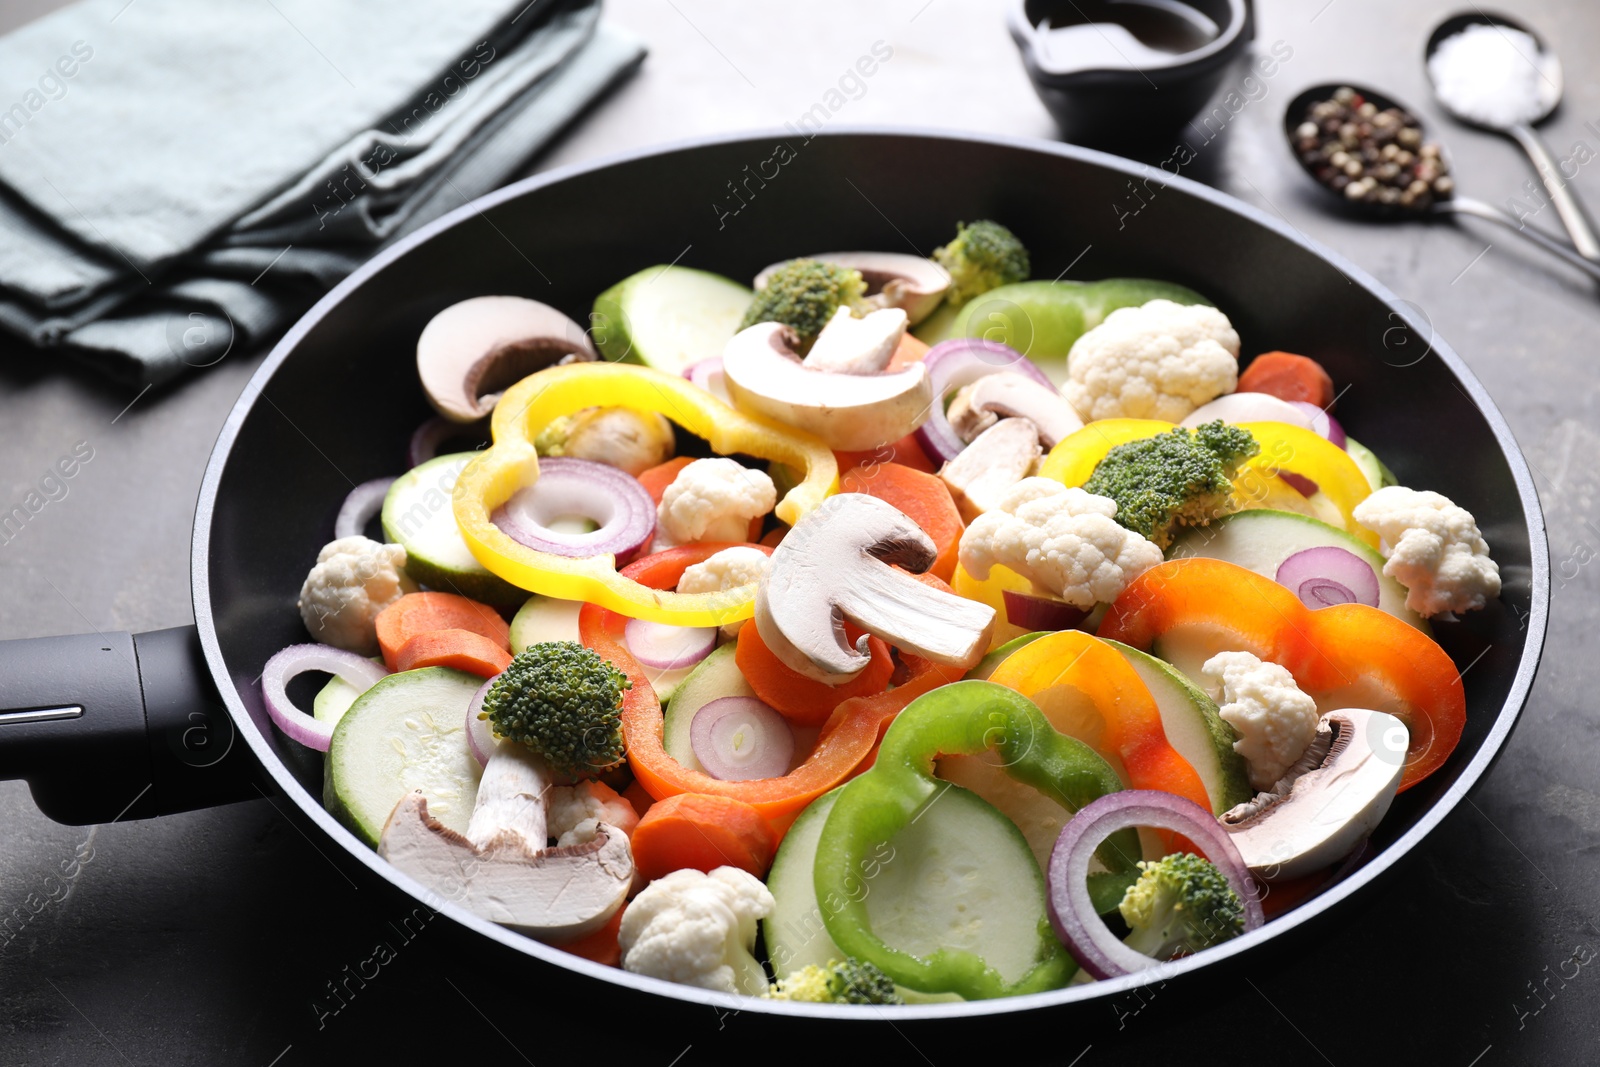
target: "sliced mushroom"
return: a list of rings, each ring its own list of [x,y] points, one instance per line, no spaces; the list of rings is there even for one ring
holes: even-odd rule
[[[943,300],[951,282],[948,272],[936,261],[908,254],[873,252],[840,252],[804,257],[852,268],[860,272],[867,284],[868,302],[878,308],[901,308],[907,315],[910,325],[916,325],[934,312]],[[755,277],[754,288],[764,288],[772,272],[785,264],[779,263],[768,267]]]
[[[1003,373],[986,375],[959,391],[947,411],[947,420],[963,441],[970,442],[1002,418],[1014,417],[1027,419],[1034,424],[1042,449],[1051,449],[1063,438],[1083,428],[1083,422],[1069,402],[1054,387],[1048,387],[1020,374]]]
[[[818,336],[803,362],[804,366],[815,370],[860,375],[881,373],[886,369],[906,330],[908,316],[900,309],[885,309],[872,312],[862,318],[855,318],[848,308],[840,307]]]
[[[924,365],[916,362],[901,370],[877,374],[842,374],[804,366],[791,347],[792,335],[781,323],[759,323],[740,332],[729,341],[723,353],[724,381],[736,407],[814,434],[834,450],[867,451],[911,433],[924,419],[932,403],[932,389]]]
[[[1271,790],[1224,813],[1220,819],[1250,870],[1266,882],[1297,878],[1327,867],[1350,854],[1368,837],[1387,812],[1402,775],[1409,733],[1401,720],[1384,712],[1351,708],[1323,713],[1307,755]]]
[[[970,523],[979,515],[995,507],[1003,494],[1033,471],[1042,454],[1037,429],[1030,419],[1019,418],[1000,419],[942,467],[940,476],[950,490],[964,520]]]
[[[754,619],[763,640],[780,659],[802,675],[830,684],[842,684],[857,675],[870,661],[865,636],[852,648],[844,629],[846,620],[904,651],[947,665],[970,668],[986,653],[996,614],[989,606],[933,588],[890,564],[920,573],[933,564],[937,553],[932,539],[901,511],[880,499],[862,494],[840,494],[830,497],[794,526],[776,549],[758,587]]]
[[[548,771],[537,757],[521,746],[501,741],[485,767],[466,836],[443,825],[429,814],[425,796],[417,790],[403,798],[388,819],[379,841],[378,854],[432,890],[483,917],[548,942],[557,943],[581,937],[602,927],[624,903],[634,878],[634,866],[627,836],[617,827],[601,823],[594,838],[582,845],[546,848]]]
[[[597,360],[597,352],[581,326],[551,306],[516,296],[484,296],[461,301],[434,315],[420,335],[417,344],[417,366],[422,385],[430,403],[445,417],[458,422],[470,422],[490,414],[504,389],[532,373],[560,363]]]

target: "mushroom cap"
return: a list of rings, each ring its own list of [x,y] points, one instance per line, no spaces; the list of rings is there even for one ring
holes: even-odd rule
[[[898,308],[906,313],[910,325],[916,325],[934,312],[943,300],[951,282],[950,276],[943,266],[930,259],[909,254],[880,252],[835,252],[803,257],[856,269],[866,282],[869,303],[881,308]],[[789,261],[784,261],[765,268],[754,279],[755,289],[764,288],[772,273]]]
[[[1250,870],[1267,882],[1297,878],[1327,867],[1352,853],[1380,822],[1394,797],[1403,772],[1409,731],[1396,716],[1370,709],[1350,708],[1330,711],[1319,717],[1318,734],[1336,733],[1321,764],[1294,779],[1287,794],[1277,797],[1265,794],[1222,815],[1222,822]]]
[[[538,301],[516,296],[480,296],[459,302],[434,315],[418,337],[416,356],[419,376],[428,401],[447,419],[469,423],[490,414],[504,389],[528,375],[558,363],[597,360],[598,354],[581,326],[557,310]]]
[[[972,440],[999,419],[1013,417],[1026,419],[1035,425],[1041,447],[1046,450],[1052,449],[1063,438],[1083,428],[1084,424],[1074,408],[1058,390],[1020,374],[1003,373],[985,375],[961,392],[965,402],[961,415],[963,424],[972,423],[970,436],[957,421],[955,407],[952,403],[951,425],[964,440]]]
[[[466,837],[442,825],[428,813],[426,797],[418,790],[401,799],[385,826],[377,848],[380,856],[436,893],[478,915],[547,942],[558,943],[582,937],[602,927],[622,905],[633,882],[634,868],[627,836],[616,827],[602,823],[595,837],[585,844],[529,851],[522,835],[508,830],[478,849]]]
[[[787,424],[818,437],[833,450],[866,451],[911,433],[925,419],[933,401],[931,384],[924,366],[915,362],[901,370],[877,374],[845,374],[804,367],[791,348],[787,328],[778,323],[760,323],[742,331],[729,341],[722,356],[726,387],[737,408]]]
[[[933,588],[890,565],[921,573],[931,566],[937,554],[933,540],[898,508],[866,494],[840,494],[830,497],[792,529],[775,550],[758,587],[754,619],[763,640],[784,663],[805,676],[837,686],[857,675],[870,661],[864,638],[852,648],[843,626],[846,620],[899,648],[942,664],[970,668],[986,652],[997,615],[989,606]]]

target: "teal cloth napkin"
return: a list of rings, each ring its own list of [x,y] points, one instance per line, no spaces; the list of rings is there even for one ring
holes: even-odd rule
[[[504,182],[569,122],[642,60],[645,49],[635,37],[601,21],[597,0],[85,0],[0,39],[0,70],[11,72],[13,102],[0,96],[0,324],[45,350],[80,355],[124,381],[158,383],[277,331],[377,248]]]

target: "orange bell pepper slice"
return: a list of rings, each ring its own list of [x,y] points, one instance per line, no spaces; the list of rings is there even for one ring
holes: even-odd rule
[[[1167,741],[1156,700],[1127,660],[1111,646],[1081,631],[1067,630],[1041,637],[1008,656],[990,676],[990,681],[1011,688],[1034,701],[1056,729],[1089,745],[1120,771],[1130,788],[1159,790],[1187,798],[1210,812],[1213,806],[1198,772]]]
[[[874,751],[883,728],[912,700],[947,682],[957,680],[961,674],[915,657],[906,657],[913,671],[909,680],[889,691],[842,701],[821,729],[817,746],[803,763],[783,777],[742,781],[724,781],[682,766],[664,749],[664,714],[646,673],[624,644],[626,616],[590,602],[581,609],[579,619],[580,640],[628,676],[634,686],[623,694],[622,728],[629,762],[638,783],[656,800],[688,792],[733,798],[753,806],[781,833],[811,801],[851,776]],[[621,573],[647,587],[674,588],[683,571],[729,545],[721,544],[692,544],[671,549],[629,564]]]
[[[1202,629],[1206,655],[1225,650],[1244,650],[1285,667],[1321,710],[1360,706],[1394,714],[1405,723],[1411,735],[1399,790],[1408,789],[1442,766],[1459,741],[1467,716],[1460,672],[1443,649],[1426,634],[1382,610],[1354,603],[1311,610],[1291,591],[1272,580],[1232,564],[1213,559],[1187,558],[1167,561],[1137,577],[1111,607],[1099,630],[1100,635],[1147,651],[1162,635],[1181,627]]]

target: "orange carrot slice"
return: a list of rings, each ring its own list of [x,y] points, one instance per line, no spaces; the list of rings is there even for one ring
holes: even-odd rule
[[[657,802],[644,814],[630,841],[637,870],[651,880],[682,868],[708,872],[720,866],[735,866],[759,877],[764,877],[777,847],[774,833],[758,809],[745,802],[726,796],[691,793],[682,793]]]
[[[494,677],[511,664],[512,656],[505,649],[481,634],[466,629],[441,629],[415,634],[397,650],[395,670],[403,671],[436,666],[449,667],[487,678]]]
[[[833,686],[801,675],[779,659],[762,640],[757,626],[747,625],[740,628],[736,652],[736,663],[748,683],[760,698],[795,724],[803,726],[821,726],[841,703],[849,698],[880,693],[888,686],[894,668],[888,645],[877,637],[868,638],[871,661],[859,675],[843,685]],[[847,633],[853,645],[861,635],[861,631],[847,624]]]
[[[964,523],[945,483],[936,476],[896,463],[886,463],[875,466],[860,466],[841,474],[841,492],[868,494],[889,503],[912,519],[935,543],[939,554],[929,572],[947,582],[953,577]]]
[[[1304,401],[1326,408],[1331,406],[1335,398],[1333,383],[1328,373],[1317,361],[1305,356],[1278,351],[1259,354],[1238,378],[1238,392],[1256,392],[1268,394],[1287,401]]]
[[[913,363],[922,361],[929,350],[929,345],[907,332],[902,337],[886,369],[890,371],[898,370]]]
[[[375,621],[378,639],[385,663],[391,671],[396,670],[398,652],[413,636],[430,631],[456,629],[473,631],[509,651],[509,625],[492,607],[459,595],[440,592],[418,592],[404,595],[380,612]]]
[[[870,450],[850,452],[838,451],[834,452],[841,475],[854,467],[871,466],[892,462],[926,473],[932,474],[937,472],[937,466],[927,455],[913,434]]]
[[[643,471],[637,478],[656,504],[660,504],[665,490],[677,477],[684,467],[695,461],[693,457],[681,456]]]
[[[558,946],[568,952],[597,963],[612,966],[620,966],[621,952],[618,938],[622,916],[626,908],[619,908],[606,925],[588,935]]]

